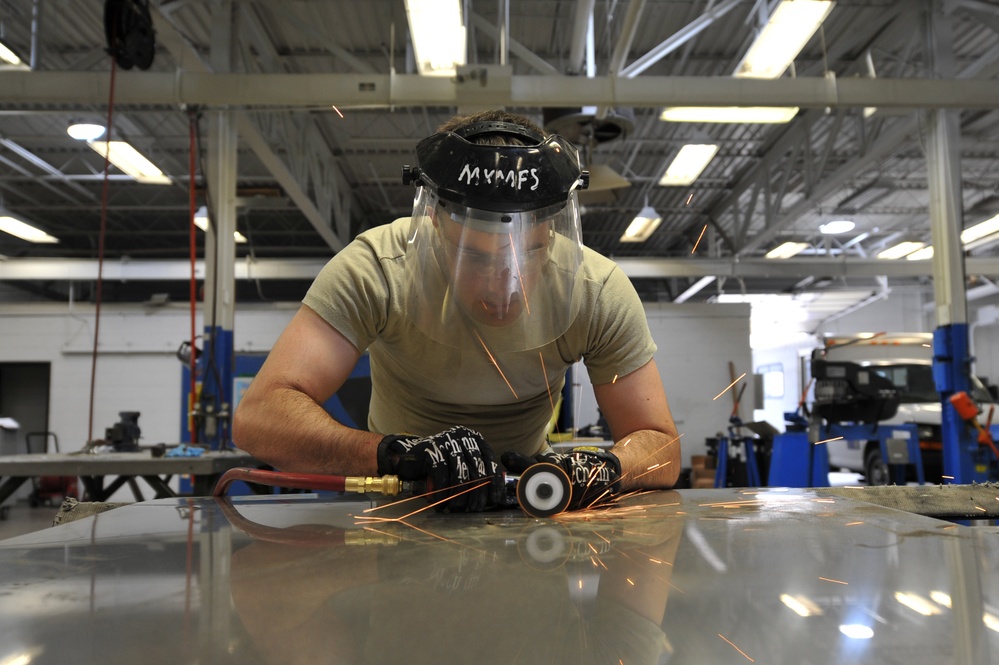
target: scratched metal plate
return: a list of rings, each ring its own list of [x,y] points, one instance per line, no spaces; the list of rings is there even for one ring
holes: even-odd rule
[[[476,515],[407,514],[419,506],[307,495],[236,498],[231,506],[211,499],[166,499],[138,504],[0,543],[0,663],[283,663],[700,663],[993,663],[999,654],[999,535],[994,527],[970,528],[806,490],[756,492],[728,489],[653,493],[628,498],[612,508],[535,521],[514,510]]]

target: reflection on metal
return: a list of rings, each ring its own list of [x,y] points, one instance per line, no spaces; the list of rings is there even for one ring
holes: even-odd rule
[[[993,662],[999,639],[991,617],[999,605],[999,543],[995,527],[964,527],[815,490],[727,489],[648,493],[628,498],[611,508],[570,513],[554,519],[532,519],[515,510],[443,516],[428,510],[403,522],[362,523],[366,509],[378,504],[384,514],[406,510],[382,499],[300,495],[214,499],[165,499],[132,505],[0,543],[0,660],[32,652],[40,662],[109,663],[386,663],[551,662],[598,663],[736,663],[746,657],[758,662],[788,662],[808,653],[810,663],[922,663],[957,662],[980,665]],[[919,597],[934,609],[927,616],[896,600]]]

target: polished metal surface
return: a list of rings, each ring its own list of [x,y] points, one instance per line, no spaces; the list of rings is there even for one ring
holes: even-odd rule
[[[630,497],[609,508],[534,520],[515,510],[474,515],[407,514],[426,504],[331,496],[295,495],[217,499],[164,499],[136,504],[0,543],[0,662],[39,663],[624,663],[993,663],[999,649],[999,528],[967,527],[810,490],[752,490],[722,489],[651,493]]]

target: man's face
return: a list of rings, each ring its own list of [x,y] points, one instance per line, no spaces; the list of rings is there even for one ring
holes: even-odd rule
[[[530,313],[530,295],[541,276],[542,269],[548,258],[551,232],[549,223],[538,224],[525,231],[514,233],[496,233],[473,230],[442,215],[437,228],[447,259],[456,298],[468,315],[478,322],[488,326],[499,327],[515,322],[525,312]]]

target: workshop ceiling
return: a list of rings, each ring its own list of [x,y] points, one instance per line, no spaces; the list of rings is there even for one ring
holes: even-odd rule
[[[799,293],[831,316],[897,288],[924,288],[932,298],[931,262],[877,260],[876,253],[903,240],[931,243],[929,129],[942,109],[960,121],[960,134],[951,144],[960,154],[959,225],[969,226],[999,212],[999,6],[977,0],[840,0],[785,74],[774,81],[731,77],[773,5],[762,0],[465,0],[469,65],[455,78],[418,77],[412,60],[404,0],[152,0],[147,4],[155,26],[154,58],[148,70],[114,68],[105,46],[104,3],[99,0],[0,0],[0,40],[31,67],[0,69],[0,208],[52,234],[59,243],[32,244],[0,232],[0,300],[92,300],[103,227],[107,300],[187,299],[188,287],[176,266],[188,258],[192,127],[197,156],[196,205],[209,203],[215,121],[238,127],[235,188],[238,230],[249,240],[235,249],[245,275],[269,277],[238,280],[238,300],[298,300],[318,266],[360,231],[408,214],[414,192],[401,181],[401,167],[413,161],[415,144],[457,111],[502,106],[563,132],[578,144],[598,186],[585,196],[583,223],[585,243],[620,262],[646,300],[672,301],[701,281],[692,302],[728,294]],[[171,185],[140,184],[112,167],[105,197],[102,156],[65,133],[69,123],[87,118],[106,123],[113,79],[112,132],[141,150],[170,177]],[[788,124],[673,123],[659,120],[664,106],[800,106]],[[678,150],[688,142],[714,142],[720,151],[690,186],[660,186],[657,182]],[[664,221],[645,243],[621,243],[618,238],[644,205],[655,207]],[[968,278],[987,286],[998,273],[994,245],[967,252]],[[762,259],[765,253],[785,241],[808,243],[804,252],[789,260]],[[856,222],[850,233],[823,237],[819,225],[842,217]],[[609,173],[625,178],[628,186],[597,191]],[[587,56],[587,24],[592,16],[592,60]],[[852,294],[846,299],[815,295],[837,291]],[[198,257],[204,254],[204,235],[198,231]]]

